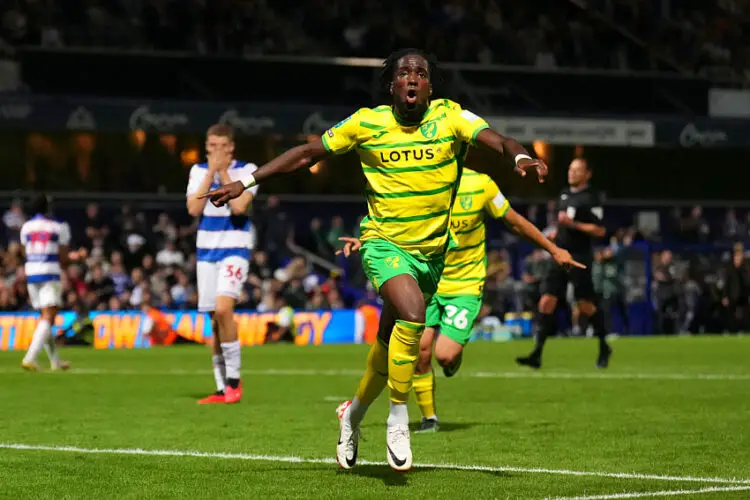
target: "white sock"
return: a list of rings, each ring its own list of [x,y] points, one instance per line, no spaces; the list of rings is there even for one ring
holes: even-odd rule
[[[226,379],[240,379],[241,359],[241,350],[239,341],[235,341],[233,342],[222,342],[221,345],[222,354],[224,359],[226,370]]]
[[[213,369],[217,390],[218,392],[223,392],[225,388],[226,368],[223,356],[221,355],[214,354],[212,358]]]
[[[47,338],[44,348],[49,358],[51,367],[55,368],[59,368],[60,360],[58,354],[55,337],[50,330],[50,334]]]
[[[397,425],[404,425],[408,426],[409,420],[408,413],[408,409],[406,404],[397,404],[393,402],[390,402],[390,410],[389,415],[387,421],[387,426],[389,427]]]
[[[30,346],[23,360],[24,363],[35,363],[39,354],[47,342],[47,340],[51,333],[50,324],[47,320],[41,319],[38,323],[34,332]]]
[[[364,417],[369,407],[369,405],[363,403],[355,396],[352,401],[352,403],[349,408],[349,416],[350,424],[355,427],[360,424]]]

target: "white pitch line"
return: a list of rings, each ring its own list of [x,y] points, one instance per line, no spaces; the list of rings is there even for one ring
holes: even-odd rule
[[[612,500],[655,497],[676,496],[692,495],[717,492],[729,492],[750,491],[750,486],[732,486],[730,487],[710,487],[693,490],[669,490],[649,492],[638,492],[626,493],[608,494],[584,496],[548,498],[544,500]]]
[[[352,397],[350,396],[327,396],[323,398],[323,401],[328,402],[342,402],[346,401]]]
[[[186,457],[225,459],[289,463],[334,464],[335,459],[307,458],[292,456],[280,456],[253,454],[225,453],[218,453],[183,450],[156,450],[120,448],[84,448],[72,446],[58,446],[5,443],[0,443],[0,449],[32,451],[67,452],[71,453],[155,456]],[[480,472],[510,472],[611,478],[624,479],[651,480],[674,482],[690,482],[739,485],[743,485],[750,490],[750,479],[743,479],[712,477],[678,476],[660,475],[633,473],[614,473],[590,471],[581,471],[558,469],[528,468],[505,466],[467,465],[453,464],[425,464],[414,464],[414,468],[420,468]],[[386,462],[359,460],[359,464],[385,466]]]
[[[533,372],[529,371],[509,372],[462,372],[460,376],[472,378],[536,379],[548,379],[577,380],[581,379],[604,380],[665,380],[688,381],[743,381],[750,380],[750,374],[731,374],[709,373],[699,374],[677,373],[609,373],[561,372]],[[75,368],[66,373],[81,375],[131,375],[154,376],[203,376],[213,374],[207,370],[152,370]],[[315,370],[311,369],[272,369],[256,370],[251,369],[242,371],[244,375],[268,376],[353,376],[360,377],[364,371],[360,369]],[[0,368],[0,374],[19,374],[23,372],[20,368],[7,368]]]

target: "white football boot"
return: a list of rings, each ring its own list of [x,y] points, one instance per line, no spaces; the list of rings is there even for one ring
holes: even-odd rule
[[[389,464],[393,470],[402,472],[410,470],[412,466],[412,453],[410,443],[410,434],[408,426],[400,424],[387,427],[387,459]]]
[[[360,431],[359,426],[353,427],[350,422],[349,409],[352,401],[346,401],[339,406],[336,411],[340,422],[340,434],[337,446],[337,461],[341,468],[346,469],[350,469],[355,466],[358,454],[358,444],[360,436]]]

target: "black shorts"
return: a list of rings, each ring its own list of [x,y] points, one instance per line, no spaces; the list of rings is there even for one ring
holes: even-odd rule
[[[568,271],[557,265],[550,269],[542,281],[541,286],[541,295],[549,294],[555,296],[560,300],[565,300],[568,282],[572,284],[574,289],[574,295],[576,300],[582,300],[595,301],[596,297],[592,279],[590,262],[583,262],[587,265],[587,269],[572,268]]]

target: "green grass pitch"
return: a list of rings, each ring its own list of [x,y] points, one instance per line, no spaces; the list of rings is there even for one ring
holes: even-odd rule
[[[518,369],[512,359],[530,349],[530,342],[469,344],[462,369],[454,379],[437,378],[438,411],[443,429],[435,434],[411,436],[416,467],[406,475],[392,472],[385,463],[386,396],[375,402],[364,423],[359,465],[351,471],[340,471],[333,459],[338,433],[335,406],[354,394],[368,346],[262,346],[243,350],[244,401],[234,406],[197,406],[195,400],[213,390],[209,350],[202,345],[125,351],[63,350],[64,357],[74,362],[69,373],[24,373],[19,367],[21,352],[0,352],[0,498],[114,498],[137,499],[176,498],[253,498],[568,499],[671,498],[750,499],[750,336],[617,339],[610,370],[595,369],[596,341],[583,339],[550,340],[541,372]],[[411,421],[417,423],[419,415],[412,397]]]

